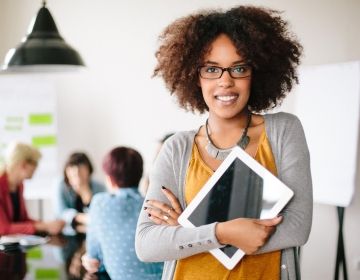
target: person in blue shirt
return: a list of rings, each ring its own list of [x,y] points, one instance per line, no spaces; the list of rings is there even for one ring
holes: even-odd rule
[[[108,189],[108,193],[100,193],[94,196],[89,213],[89,224],[87,232],[86,243],[87,254],[83,256],[83,266],[91,273],[100,272],[105,270],[112,280],[122,279],[141,280],[150,280],[161,279],[163,263],[146,263],[142,262],[137,258],[134,247],[135,239],[135,233],[138,216],[142,207],[143,199],[138,190],[138,186],[143,172],[143,161],[141,156],[136,150],[125,147],[117,147],[110,151],[105,157],[103,163],[103,169],[106,174],[106,185]]]
[[[70,155],[65,164],[63,177],[57,184],[57,194],[56,198],[57,206],[57,217],[65,221],[65,226],[63,230],[63,234],[68,235],[74,235],[78,233],[85,233],[87,224],[87,212],[93,197],[97,193],[107,191],[104,185],[91,178],[93,171],[93,166],[88,156],[82,152],[75,152]]]

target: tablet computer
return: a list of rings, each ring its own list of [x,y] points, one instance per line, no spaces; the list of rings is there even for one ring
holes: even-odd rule
[[[289,201],[293,195],[293,191],[284,184],[275,176],[239,147],[235,147],[210,178],[178,218],[178,222],[185,227],[195,227],[216,222],[222,222],[238,218],[251,218],[264,219],[276,217],[283,208]],[[242,250],[229,245],[222,248],[210,250],[210,253],[215,257],[229,270],[233,269],[245,254]]]

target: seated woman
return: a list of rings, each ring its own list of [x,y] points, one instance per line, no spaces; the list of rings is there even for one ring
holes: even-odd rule
[[[29,218],[25,205],[25,201],[23,195],[23,180],[32,178],[37,166],[39,160],[41,156],[40,152],[35,148],[29,145],[22,143],[11,143],[8,147],[5,157],[5,168],[0,171],[0,235],[15,234],[32,234],[37,233],[58,234],[62,229],[65,223],[61,220],[48,222],[37,221]]]
[[[112,280],[121,279],[141,280],[152,279],[161,279],[163,263],[144,263],[139,261],[135,253],[134,242],[137,219],[142,207],[143,199],[138,190],[138,185],[142,176],[143,168],[143,161],[141,155],[136,151],[130,148],[122,147],[117,147],[109,152],[105,157],[103,163],[103,168],[106,175],[106,183],[109,192],[96,195],[94,198],[90,208],[90,223],[88,228],[86,242],[87,254],[83,258],[83,265],[88,271],[93,273],[104,268]]]
[[[67,235],[73,235],[77,233],[85,233],[86,231],[88,206],[89,207],[93,195],[99,192],[105,191],[105,186],[90,178],[93,171],[92,165],[87,155],[81,152],[76,152],[71,154],[66,163],[64,169],[64,176],[58,184],[57,204],[58,212],[58,217],[64,220],[66,224],[63,233]]]

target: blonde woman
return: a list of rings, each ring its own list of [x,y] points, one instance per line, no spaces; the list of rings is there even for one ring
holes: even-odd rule
[[[40,153],[36,148],[24,143],[15,142],[10,144],[5,155],[5,167],[0,172],[0,235],[13,234],[19,233],[26,234],[42,233],[53,234],[58,234],[64,226],[64,222],[62,221],[43,222],[34,220],[29,217],[27,212],[23,195],[23,180],[32,178],[41,157]]]

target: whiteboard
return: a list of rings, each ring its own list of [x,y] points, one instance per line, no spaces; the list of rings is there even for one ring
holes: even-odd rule
[[[37,169],[32,179],[24,181],[24,196],[28,199],[34,199],[47,198],[53,195],[52,185],[57,171],[57,129],[56,96],[54,86],[45,80],[29,75],[20,76],[14,75],[5,75],[0,77],[0,163],[4,162],[4,152],[8,144],[12,141],[19,141],[37,146],[41,152],[42,156]]]
[[[315,202],[346,207],[351,203],[356,184],[356,175],[358,152],[360,79],[360,61],[345,63],[302,67],[299,72],[299,84],[294,93],[291,93],[293,101],[292,111],[298,116],[303,124],[310,152],[314,197]]]

